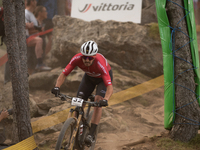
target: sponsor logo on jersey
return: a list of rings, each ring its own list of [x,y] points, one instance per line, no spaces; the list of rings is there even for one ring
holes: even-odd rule
[[[107,60],[102,54],[98,53],[99,54],[103,57],[106,63],[106,66],[108,66]]]
[[[107,74],[107,73],[103,65],[98,61],[98,64],[105,74]]]
[[[72,64],[74,60],[78,59],[82,56],[76,56],[72,58],[69,64]]]
[[[92,72],[85,71],[85,74],[86,72],[89,76],[98,77],[96,76],[101,76],[101,74],[99,73],[94,74],[96,73],[90,73]]]

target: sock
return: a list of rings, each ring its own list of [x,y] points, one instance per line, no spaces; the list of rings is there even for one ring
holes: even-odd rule
[[[89,132],[89,135],[94,136],[96,129],[98,125],[91,123],[91,128]]]
[[[42,58],[38,58],[37,61],[38,61],[38,65],[41,65],[43,62]]]

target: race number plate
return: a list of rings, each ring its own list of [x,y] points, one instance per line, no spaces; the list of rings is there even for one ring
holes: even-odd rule
[[[73,97],[71,103],[71,105],[76,106],[82,107],[83,101],[83,99],[75,97]]]

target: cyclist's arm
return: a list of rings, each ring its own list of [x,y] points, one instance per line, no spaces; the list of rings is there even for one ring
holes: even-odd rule
[[[55,87],[59,87],[60,89],[60,87],[64,82],[68,74],[70,74],[70,73],[74,68],[74,66],[73,66],[69,64],[68,64],[61,74],[59,76],[56,83]]]
[[[111,96],[113,92],[113,87],[110,76],[108,71],[106,69],[107,73],[103,75],[102,76],[103,80],[106,87],[107,88],[104,99],[109,100],[109,99]]]
[[[66,78],[70,73],[77,65],[81,59],[81,58],[81,57],[77,55],[79,54],[76,55],[72,58],[70,62],[59,76],[56,83],[55,87],[59,87],[60,89],[60,87],[64,82]]]
[[[104,99],[109,100],[110,98],[113,93],[113,86],[112,85],[108,85],[107,88],[106,93]]]
[[[59,76],[56,83],[55,87],[59,87],[60,89],[60,87],[63,83],[65,81],[66,75],[62,72]]]

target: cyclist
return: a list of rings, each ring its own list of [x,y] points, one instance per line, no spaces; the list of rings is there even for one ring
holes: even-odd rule
[[[77,66],[85,72],[84,76],[83,77],[78,90],[77,95],[78,97],[80,92],[83,93],[82,99],[87,100],[90,95],[91,95],[95,88],[96,86],[96,92],[95,101],[99,102],[101,106],[108,106],[108,102],[107,102],[111,96],[113,92],[112,79],[112,71],[110,66],[105,58],[102,54],[98,53],[98,47],[95,41],[87,41],[81,46],[80,53],[76,54],[71,60],[64,70],[63,71],[59,76],[56,83],[55,87],[53,88],[51,92],[56,95],[57,97],[60,92],[60,87],[63,83],[68,74]],[[91,120],[91,128],[87,137],[85,141],[87,145],[90,145],[95,142],[95,138],[94,135],[102,114],[102,107],[95,107],[94,109],[94,113]]]

